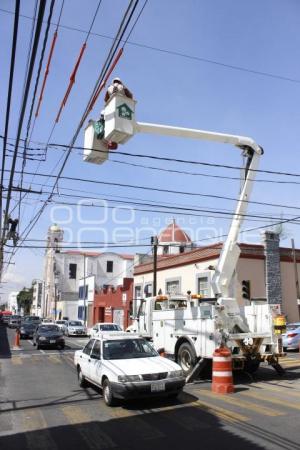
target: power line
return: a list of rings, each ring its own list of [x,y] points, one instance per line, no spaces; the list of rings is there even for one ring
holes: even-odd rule
[[[260,76],[298,84],[300,83],[299,79],[294,78],[276,74],[269,72],[256,70],[215,60],[194,55],[189,55],[189,54],[168,49],[165,49],[136,42],[132,41],[127,41],[129,45],[154,51],[164,54],[167,54],[186,59],[208,64],[225,68],[232,70],[238,71]],[[60,24],[59,27],[67,30],[74,31],[82,33],[86,33],[86,30],[77,27]],[[111,36],[102,34],[95,32],[91,32],[91,35],[106,39],[113,40]],[[1,11],[7,14],[12,14],[12,11],[7,10],[3,8],[0,8],[0,12]],[[20,16],[26,19],[32,20],[32,17],[22,14]],[[56,22],[51,25],[57,26]]]
[[[33,72],[41,30],[44,13],[46,4],[46,0],[41,0],[40,2],[35,34],[32,50],[31,57],[26,84],[24,95],[22,102],[21,110],[19,119],[18,124],[17,137],[15,145],[14,157],[12,163],[9,183],[5,210],[4,223],[1,239],[1,250],[2,252],[3,241],[4,243],[5,230],[8,218],[9,208],[10,203],[11,191],[15,171],[15,167],[17,158],[17,151],[22,128],[28,96]],[[2,273],[2,260],[1,262],[0,273]]]
[[[183,175],[199,176],[211,178],[221,179],[225,179],[237,181],[244,181],[244,178],[221,175],[208,174],[204,173],[172,169],[168,169],[164,168],[123,161],[109,157],[109,162],[152,170],[161,171],[168,173],[175,173]],[[255,183],[261,183],[286,184],[299,185],[300,181],[271,180],[267,179],[259,179],[255,178]],[[134,157],[136,156],[140,157],[152,158],[152,155],[135,155],[127,153],[114,151],[114,155],[115,154],[122,156],[130,156]],[[210,165],[216,167],[232,169],[243,170],[243,168],[238,166],[226,166],[219,164],[212,164]],[[62,143],[58,148],[56,144],[50,144],[53,149],[61,150],[65,151],[65,147]],[[208,165],[208,163],[199,161],[198,162],[186,160],[184,160],[185,163],[190,164],[198,163],[200,165]],[[45,147],[28,147],[28,150],[37,151],[41,150],[45,151]],[[287,173],[283,173],[283,175],[287,174],[286,175],[298,177],[300,176],[300,174]],[[282,173],[274,171],[268,171],[269,175],[271,173],[276,175]],[[98,152],[108,153],[107,151],[103,151],[96,149],[92,149],[93,151]],[[2,135],[0,135],[0,139],[4,139]],[[80,147],[72,147],[75,150]],[[167,159],[176,162],[178,162],[172,159]],[[79,148],[84,151],[84,147]],[[6,145],[14,145],[9,143]],[[78,153],[78,154],[82,155],[82,153]],[[257,172],[254,169],[253,172]],[[21,149],[25,147],[20,147]]]
[[[105,74],[109,69],[111,63],[117,50],[122,38],[128,27],[133,14],[138,4],[139,0],[131,0],[127,8],[117,32],[115,40],[111,48],[107,58],[104,64],[101,72],[96,83],[93,91],[84,113],[82,117],[75,133],[72,139],[61,167],[55,179],[55,181],[52,187],[52,193],[40,209],[36,214],[31,220],[23,232],[26,238],[33,228],[37,222],[39,218],[43,212],[48,203],[51,199],[55,189],[64,169],[71,152],[72,148],[75,143],[81,128],[82,128],[85,119],[89,111],[89,106],[94,96],[98,89],[101,82],[105,76]],[[16,251],[18,247],[17,247],[12,255],[10,259],[11,260]]]
[[[1,252],[0,259],[0,268],[2,265],[2,249],[3,251],[1,233],[2,235],[2,189],[4,177],[5,163],[6,156],[7,136],[9,124],[10,112],[12,92],[14,71],[15,65],[16,48],[18,31],[19,18],[20,4],[20,0],[16,0],[14,23],[13,36],[11,54],[10,69],[7,100],[6,110],[5,127],[3,139],[2,167],[1,170],[0,195],[0,247],[1,245],[0,252]],[[1,269],[0,272],[1,275]]]
[[[139,189],[143,190],[161,192],[171,194],[178,194],[188,196],[196,196],[226,200],[237,202],[237,198],[220,195],[199,193],[184,191],[173,190],[146,186],[121,183],[87,179],[76,177],[61,176],[60,179],[65,180],[104,185],[112,186],[123,187],[134,189]],[[278,207],[282,208],[295,209],[299,208],[291,205],[287,205],[265,202],[254,201],[246,200],[240,200],[249,204],[255,204],[265,206]],[[53,175],[45,174],[40,173],[36,176],[40,177],[57,178]],[[25,175],[32,175],[32,172],[24,172]],[[17,170],[16,173],[20,173]]]
[[[41,52],[37,73],[34,87],[29,115],[27,123],[25,140],[24,144],[23,157],[22,168],[20,180],[20,185],[22,188],[23,182],[23,172],[25,168],[26,164],[26,157],[28,141],[29,133],[31,125],[31,121],[35,102],[37,96],[37,92],[41,71],[45,52],[49,34],[50,24],[54,8],[55,0],[51,0],[48,18]],[[20,192],[19,205],[19,211],[18,215],[20,219],[21,201],[22,197]],[[36,120],[35,116],[32,131],[33,132],[35,126]]]
[[[203,161],[187,160],[175,158],[164,157],[153,155],[131,153],[120,151],[114,151],[114,154],[132,157],[143,158],[147,158],[162,161],[176,162],[180,163],[196,165],[201,165],[211,167],[217,167],[229,169],[239,170],[244,170],[244,168],[240,166],[236,166],[221,164],[205,162]],[[251,172],[258,173],[263,173],[288,176],[296,177],[300,177],[300,173],[295,173],[279,171],[275,171],[263,169],[251,169]],[[48,147],[53,147],[64,148],[68,146],[64,144],[60,144],[50,143]],[[94,149],[90,149],[96,152],[105,153],[110,153],[109,151]],[[86,150],[86,148],[79,146],[74,146],[73,149],[84,150]]]

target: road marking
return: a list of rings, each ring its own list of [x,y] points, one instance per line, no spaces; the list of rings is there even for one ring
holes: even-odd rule
[[[245,396],[260,400],[266,401],[271,403],[290,408],[298,410],[300,410],[300,404],[296,404],[288,401],[272,397],[272,398],[266,396],[261,393],[253,392],[243,392],[242,395]]]
[[[46,354],[47,353],[43,350],[41,349],[39,350],[42,354]]]
[[[222,401],[229,404],[247,409],[263,415],[274,417],[278,416],[287,415],[283,412],[279,411],[257,404],[252,403],[247,401],[245,401],[240,398],[233,397],[228,395],[216,394],[206,390],[198,390],[198,395],[204,395],[216,400]]]
[[[17,356],[13,355],[11,361],[13,365],[20,365],[22,364],[22,360],[20,356]]]
[[[65,416],[72,425],[77,425],[76,430],[87,445],[88,448],[94,450],[114,448],[116,445],[112,440],[109,435],[101,431],[100,424],[94,422],[95,419],[85,412],[82,408],[75,406],[63,406],[61,410]],[[88,428],[84,423],[89,423]]]
[[[53,450],[58,449],[54,441],[49,432],[48,426],[42,413],[39,409],[28,409],[22,412],[22,417],[23,427],[25,431],[25,436],[27,443],[28,449],[33,450]]]
[[[265,383],[261,382],[263,383],[251,383],[251,387],[252,386],[256,388],[261,388],[260,390],[254,391],[256,392],[260,392],[266,389],[266,390],[271,391],[277,392],[283,395],[290,395],[294,397],[298,397],[300,396],[300,392],[299,392],[294,388],[290,386],[286,385],[276,385],[276,386]]]
[[[245,422],[249,420],[249,418],[244,415],[237,413],[233,411],[229,411],[226,409],[222,408],[219,406],[212,405],[210,402],[206,402],[202,400],[197,400],[195,403],[196,406],[220,418],[221,419],[231,422]]]
[[[62,364],[62,363],[61,359],[56,355],[52,354],[50,356],[49,354],[49,359],[52,363],[57,364]]]

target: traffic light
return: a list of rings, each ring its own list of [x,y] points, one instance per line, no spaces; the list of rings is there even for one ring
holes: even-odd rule
[[[250,300],[251,296],[250,285],[250,281],[248,280],[243,280],[242,283],[242,297],[247,300]]]

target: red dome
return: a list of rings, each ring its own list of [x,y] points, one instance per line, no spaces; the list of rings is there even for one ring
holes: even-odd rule
[[[172,242],[181,243],[191,243],[191,239],[190,238],[185,232],[185,231],[180,228],[175,222],[172,223],[164,230],[159,234],[158,239],[159,243],[168,243]]]

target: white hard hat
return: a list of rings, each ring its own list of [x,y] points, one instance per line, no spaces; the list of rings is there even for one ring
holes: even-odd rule
[[[113,82],[117,82],[116,81],[121,83],[121,79],[119,77],[115,77],[113,80]]]

